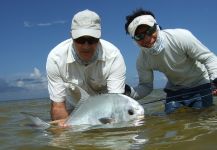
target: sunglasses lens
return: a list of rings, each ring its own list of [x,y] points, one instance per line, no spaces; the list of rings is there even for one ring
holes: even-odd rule
[[[98,43],[99,39],[95,38],[91,38],[89,41],[89,44],[94,44]]]
[[[137,41],[143,40],[145,38],[145,34],[143,33],[139,34],[138,34],[134,36],[134,39]]]
[[[152,36],[155,31],[156,33],[157,25],[158,24],[154,24],[154,26],[152,27],[147,28],[147,30],[134,36],[134,38],[133,36],[134,40],[139,41],[143,40],[145,37],[146,36],[152,37],[150,36]]]
[[[85,44],[86,42],[90,45],[98,43],[99,39],[95,38],[90,37],[92,38],[81,37],[73,40],[75,41],[75,42],[79,44]]]

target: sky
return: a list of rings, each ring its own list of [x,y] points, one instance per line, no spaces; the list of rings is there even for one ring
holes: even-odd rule
[[[102,33],[102,39],[109,41],[119,48],[125,60],[127,68],[127,83],[134,86],[138,83],[138,77],[135,64],[139,49],[129,36],[125,32],[124,26],[125,22],[125,17],[130,14],[136,9],[141,8],[152,11],[155,15],[158,23],[163,29],[174,28],[184,28],[189,30],[205,45],[214,53],[217,54],[217,30],[216,26],[217,22],[217,1],[213,0],[0,0],[0,16],[1,20],[0,27],[0,85],[0,101],[19,99],[41,98],[48,97],[46,71],[45,67],[47,56],[51,49],[64,40],[70,38],[70,30],[72,17],[79,11],[87,9],[94,11],[101,17]],[[166,82],[165,76],[159,72],[155,72],[154,88],[163,88]]]

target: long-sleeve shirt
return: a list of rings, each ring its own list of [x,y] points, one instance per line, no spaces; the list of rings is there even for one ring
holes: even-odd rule
[[[164,48],[159,54],[155,55],[143,50],[141,50],[137,60],[137,69],[139,78],[139,82],[138,86],[133,88],[132,97],[136,99],[140,99],[148,95],[153,89],[153,82],[154,78],[153,75],[153,71],[159,71],[165,74],[168,80],[166,88],[172,90],[178,90],[184,88],[189,88],[193,87],[210,82],[210,80],[217,78],[217,57],[206,47],[194,36],[188,30],[182,29],[168,29],[166,30],[160,30],[162,37],[163,35]]]
[[[74,104],[79,100],[79,94],[74,91],[70,93],[69,90],[69,84],[72,83],[77,85],[84,89],[89,95],[94,95],[102,93],[124,93],[126,66],[122,55],[119,49],[109,42],[102,39],[101,38],[97,47],[98,51],[97,60],[87,66],[81,64],[77,62],[72,53],[74,52],[73,45],[73,39],[69,39],[64,41],[51,50],[48,56],[47,61],[46,67],[48,80],[48,88],[50,96],[50,99],[56,102],[61,102],[65,100],[69,96],[73,97]]]

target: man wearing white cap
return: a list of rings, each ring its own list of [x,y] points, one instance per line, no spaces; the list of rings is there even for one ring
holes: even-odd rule
[[[56,120],[63,119],[67,117],[69,113],[66,108],[66,99],[72,97],[72,104],[74,105],[79,101],[80,95],[74,91],[70,87],[69,89],[71,83],[75,84],[79,86],[85,90],[90,95],[94,95],[104,93],[124,93],[125,81],[126,68],[125,63],[119,49],[112,44],[107,41],[100,39],[101,35],[101,28],[100,17],[94,12],[89,10],[85,10],[79,12],[75,14],[72,20],[71,31],[71,36],[73,37],[62,42],[58,45],[52,49],[48,56],[46,66],[48,82],[48,88],[51,101],[51,116],[52,120]]]
[[[128,95],[136,99],[140,99],[150,94],[153,89],[154,71],[159,71],[165,74],[168,80],[167,84],[164,90],[167,94],[165,106],[165,112],[170,113],[183,106],[186,106],[198,109],[208,107],[213,105],[213,98],[212,94],[216,95],[217,90],[212,90],[212,85],[217,86],[217,60],[216,56],[195,37],[190,31],[183,29],[171,29],[161,30],[156,21],[153,13],[142,9],[138,9],[128,16],[126,18],[125,30],[133,39],[141,50],[137,60],[137,65],[136,65],[139,77],[139,82],[138,86],[134,87],[127,86]]]

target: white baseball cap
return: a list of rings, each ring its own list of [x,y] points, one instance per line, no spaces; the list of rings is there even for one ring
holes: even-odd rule
[[[101,36],[101,28],[100,19],[99,15],[94,12],[87,9],[86,10],[78,12],[79,13],[75,14],[72,20],[71,29],[72,38],[74,39],[78,38],[82,36],[91,36],[96,38],[100,38]]]

